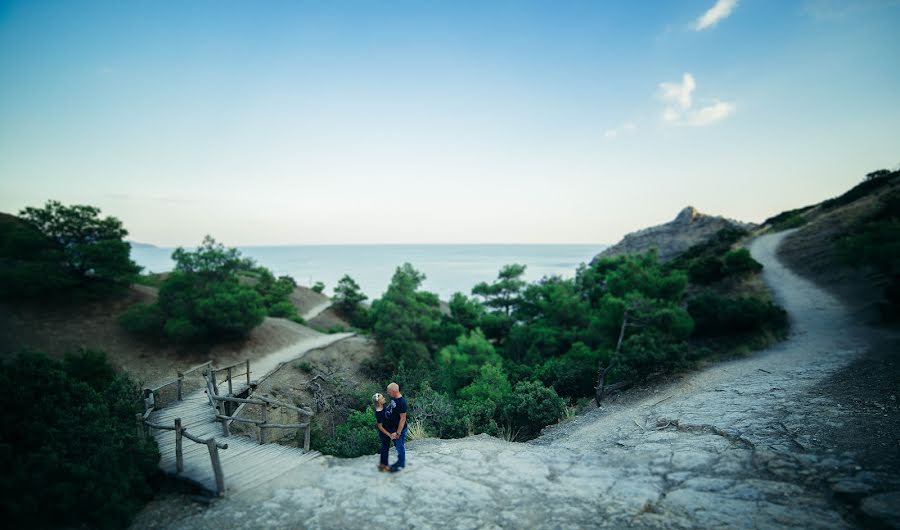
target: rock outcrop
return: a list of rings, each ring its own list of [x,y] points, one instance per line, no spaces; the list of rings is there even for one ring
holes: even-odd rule
[[[701,213],[692,206],[686,206],[676,217],[673,221],[627,234],[621,241],[600,253],[597,257],[612,256],[644,252],[653,248],[657,249],[659,260],[663,262],[673,259],[694,245],[705,242],[715,235],[720,229],[732,227],[749,228],[754,225],[718,216],[713,216]]]

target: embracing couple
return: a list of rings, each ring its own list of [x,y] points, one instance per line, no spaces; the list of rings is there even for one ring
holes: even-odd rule
[[[379,437],[381,442],[379,470],[387,472],[397,472],[405,468],[405,438],[408,430],[407,413],[408,407],[406,399],[402,396],[399,386],[395,383],[390,383],[386,389],[390,400],[387,404],[384,396],[379,393],[373,394],[373,401]],[[391,441],[393,441],[397,452],[398,458],[397,462],[389,466],[388,458]]]

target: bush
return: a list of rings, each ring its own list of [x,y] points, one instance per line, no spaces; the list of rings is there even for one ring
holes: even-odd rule
[[[268,307],[268,316],[278,318],[286,318],[290,319],[298,316],[296,307],[289,301],[280,301]]]
[[[147,304],[139,303],[131,306],[125,310],[119,318],[119,322],[127,331],[136,335],[147,337],[159,337],[166,323],[166,316],[160,308],[158,304]]]
[[[126,330],[140,335],[162,339],[177,343],[226,340],[243,337],[262,322],[269,311],[293,319],[299,319],[295,308],[286,299],[293,289],[293,280],[286,276],[276,279],[267,269],[251,267],[252,263],[243,259],[237,249],[226,249],[208,236],[196,251],[186,251],[180,247],[173,254],[177,269],[167,276],[160,285],[157,303],[129,308],[120,318],[120,322]],[[255,285],[241,284],[240,271],[256,277]]]
[[[688,272],[691,282],[705,285],[714,283],[721,280],[726,276],[725,264],[718,257],[710,256],[695,260],[689,267]]]
[[[696,336],[725,336],[738,333],[756,332],[767,328],[774,330],[783,328],[787,323],[786,311],[769,301],[751,296],[743,296],[729,297],[706,291],[688,301],[688,311],[696,323]]]
[[[566,409],[565,402],[553,388],[549,388],[538,382],[519,382],[512,392],[506,396],[501,405],[500,416],[511,428],[521,436],[528,437],[536,436],[546,426],[557,422],[564,416]]]
[[[324,283],[320,281],[317,281],[311,288],[311,290],[317,293],[321,293],[324,292],[325,288],[326,287]]]
[[[107,363],[102,353],[85,351],[68,356],[62,364],[40,353],[21,353],[10,363],[0,365],[0,385],[17,390],[6,394],[0,426],[0,457],[5,463],[4,473],[0,477],[0,501],[6,525],[16,528],[123,528],[128,526],[133,516],[153,495],[148,479],[156,473],[159,455],[153,442],[138,437],[135,425],[135,414],[142,411],[139,389],[124,375],[117,375]]]
[[[323,446],[319,449],[322,453],[345,458],[350,458],[379,453],[380,443],[374,413],[371,407],[367,407],[365,411],[353,411],[345,422],[335,428],[335,436],[325,442]]]
[[[602,355],[598,350],[593,350],[581,342],[576,342],[567,353],[561,357],[548,359],[538,370],[539,378],[546,384],[553,387],[560,395],[568,397],[577,397],[589,395],[593,393],[596,382],[600,359],[604,357],[608,358],[608,354]]]
[[[755,273],[761,271],[763,267],[762,264],[755,260],[751,255],[748,249],[741,248],[730,251],[724,256],[724,264],[726,275],[736,275],[748,273]]]

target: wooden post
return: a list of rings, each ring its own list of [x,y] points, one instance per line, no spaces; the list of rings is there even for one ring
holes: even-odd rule
[[[223,430],[223,435],[226,437],[230,436],[230,430],[228,422],[229,420],[224,418],[222,419],[221,419]]]
[[[232,375],[232,367],[228,367],[227,370],[228,393],[228,396],[233,396]]]
[[[207,442],[207,446],[209,451],[212,466],[215,478],[218,496],[224,496],[225,490],[225,481],[217,446],[214,438],[210,438]]]
[[[307,417],[305,432],[304,437],[304,451],[309,453],[310,449],[310,437],[311,421],[311,417]]]
[[[183,461],[182,438],[183,436],[182,431],[181,418],[176,418],[174,421],[175,425],[176,457],[176,473],[181,473],[183,470]]]
[[[246,375],[247,385],[249,388],[251,379],[250,378],[250,362],[249,357],[246,361]]]
[[[217,386],[216,377],[216,372],[210,365],[209,372],[210,380],[215,393],[215,395],[219,395]]]
[[[136,413],[137,429],[137,435],[139,440],[143,440],[145,436],[144,435],[143,415],[139,413]]]
[[[260,444],[266,444],[267,434],[266,424],[268,420],[268,409],[267,405],[263,405],[262,412],[262,419],[263,423],[259,425],[259,438]]]
[[[177,400],[182,402],[183,398],[183,380],[184,376],[182,372],[179,371],[177,375],[178,376],[177,381]]]

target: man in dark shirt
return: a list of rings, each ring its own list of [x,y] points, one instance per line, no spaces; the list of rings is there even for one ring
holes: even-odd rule
[[[391,472],[397,472],[405,467],[405,438],[408,428],[407,415],[408,407],[407,402],[400,392],[399,385],[392,383],[387,386],[387,392],[391,399],[390,403],[386,408],[386,416],[390,422],[386,429],[392,434],[390,436],[394,443],[398,456],[397,462],[391,465]]]

